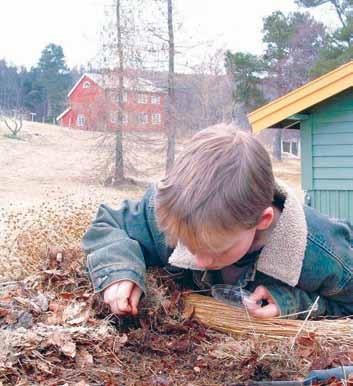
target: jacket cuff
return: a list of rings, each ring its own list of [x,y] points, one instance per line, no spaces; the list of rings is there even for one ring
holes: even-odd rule
[[[88,269],[88,274],[90,278],[95,291],[96,292],[100,292],[104,291],[107,287],[116,282],[124,280],[128,280],[133,282],[140,287],[143,292],[146,293],[145,276],[144,272],[136,272],[136,270],[130,269],[124,269],[120,268],[114,269],[114,263],[108,267],[106,267],[92,271]]]

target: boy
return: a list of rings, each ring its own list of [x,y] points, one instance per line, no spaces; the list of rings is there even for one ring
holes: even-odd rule
[[[158,187],[151,187],[140,202],[126,201],[118,211],[101,204],[96,218],[83,238],[83,248],[87,256],[88,269],[95,291],[104,291],[104,301],[110,305],[112,311],[118,315],[137,314],[140,297],[145,290],[144,278],[146,266],[164,266],[168,264],[193,270],[193,278],[200,287],[207,288],[216,283],[226,283],[240,286],[252,292],[251,298],[255,301],[262,301],[263,306],[253,307],[248,311],[255,317],[264,318],[286,315],[305,318],[318,296],[319,300],[312,316],[327,315],[343,316],[353,314],[353,227],[348,223],[330,219],[311,208],[302,206],[293,194],[285,187],[274,181],[270,157],[259,142],[249,134],[222,126],[217,126],[197,133],[179,157],[167,177],[159,183]]]

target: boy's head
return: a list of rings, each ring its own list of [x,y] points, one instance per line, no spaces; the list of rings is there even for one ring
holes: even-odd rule
[[[274,179],[270,157],[262,145],[250,134],[225,126],[215,126],[197,133],[178,157],[173,168],[159,185],[156,205],[158,224],[166,234],[168,242],[173,246],[179,241],[197,256],[202,255],[218,256],[220,260],[231,252],[233,258],[243,256],[249,249],[254,239],[256,230],[266,229],[272,223],[273,213],[271,206],[274,194]],[[210,265],[207,268],[217,268]]]

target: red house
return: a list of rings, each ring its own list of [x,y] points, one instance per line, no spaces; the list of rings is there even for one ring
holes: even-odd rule
[[[119,115],[118,92],[118,75],[114,72],[107,74],[86,73],[82,76],[68,94],[69,106],[65,111],[56,118],[57,122],[62,126],[86,130],[112,131],[116,128]],[[153,131],[159,131],[164,129],[165,117],[166,92],[162,89],[157,87],[149,80],[142,78],[132,78],[124,77],[124,84],[121,108],[121,117],[124,130]]]

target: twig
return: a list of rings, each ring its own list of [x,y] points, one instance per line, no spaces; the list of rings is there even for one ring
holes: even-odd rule
[[[304,328],[312,313],[315,309],[319,300],[320,296],[317,296],[316,300],[315,300],[310,309],[307,316],[306,317],[298,331],[296,335],[294,336],[292,344],[290,348],[290,351],[292,351],[295,345],[297,337],[299,336],[301,332]]]
[[[251,320],[250,314],[249,314],[247,305],[243,303],[244,305],[244,306],[246,313],[247,318],[251,327],[253,331],[253,335],[255,336],[256,335],[256,331],[254,326]],[[240,287],[241,298],[243,299],[243,297],[244,297],[242,288]]]

